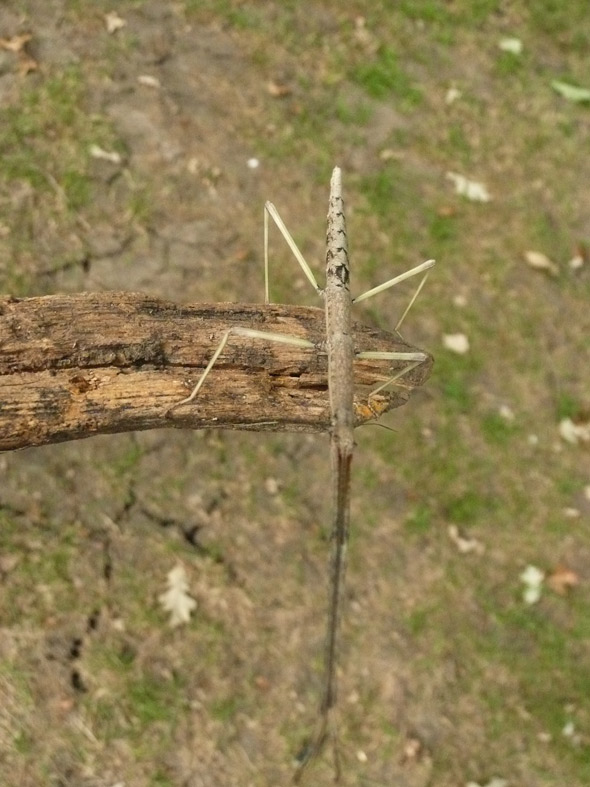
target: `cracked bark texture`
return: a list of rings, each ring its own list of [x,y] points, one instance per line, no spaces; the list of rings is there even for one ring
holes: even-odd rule
[[[287,431],[326,431],[330,424],[323,309],[293,306],[219,303],[178,304],[140,293],[106,292],[24,298],[0,297],[0,451],[90,437],[97,434],[170,427],[197,429],[222,428]],[[369,398],[369,393],[404,363],[369,360],[355,360],[355,426],[365,423],[406,402],[413,389],[426,381],[433,363],[430,357],[390,390]],[[173,407],[189,394],[218,345],[223,333],[233,325],[303,337],[314,343],[316,351],[233,334],[196,399],[189,404]],[[354,324],[354,350],[416,352],[398,335]]]

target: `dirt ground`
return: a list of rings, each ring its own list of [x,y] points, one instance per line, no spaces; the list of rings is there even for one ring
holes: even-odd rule
[[[588,444],[566,445],[556,431],[561,415],[587,422],[588,268],[583,243],[590,238],[586,110],[517,87],[544,69],[559,76],[579,63],[575,21],[552,37],[519,5],[448,3],[449,21],[430,3],[411,14],[406,4],[288,3],[22,0],[0,6],[0,38],[32,33],[22,48],[0,48],[1,167],[0,290],[20,295],[101,290],[139,290],[177,301],[262,301],[262,205],[272,198],[311,265],[322,274],[329,172],[338,163],[344,173],[357,292],[433,255],[440,263],[404,328],[405,338],[435,354],[437,369],[431,383],[385,421],[394,431],[360,429],[354,470],[353,527],[340,667],[340,728],[344,785],[533,787],[582,786],[590,779],[590,565]],[[0,456],[0,780],[3,785],[79,787],[286,785],[313,725],[320,691],[328,550],[328,445],[326,436],[161,431],[98,438]],[[275,299],[315,305],[314,294],[278,238],[273,238]],[[196,608],[189,624],[172,629],[159,602],[170,569],[183,565]],[[576,586],[547,590],[537,606],[523,604],[519,574],[532,562],[550,576],[569,570]],[[491,184],[490,206],[471,204],[454,194],[444,171],[463,167]],[[513,74],[497,54],[496,39],[522,28],[538,55]],[[360,314],[391,328],[409,293],[390,294]],[[366,67],[397,47],[408,80],[391,68],[384,95]],[[521,253],[532,246],[563,264],[557,279],[526,266]],[[442,334],[468,333],[473,349],[465,358],[443,350]],[[332,784],[330,749],[310,771],[308,784]],[[468,96],[452,118],[445,91],[458,84]],[[583,266],[576,279],[566,263],[579,246]],[[454,523],[472,550],[448,536]],[[517,421],[497,415],[505,404]]]

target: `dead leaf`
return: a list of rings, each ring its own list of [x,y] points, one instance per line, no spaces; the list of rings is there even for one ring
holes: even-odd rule
[[[532,250],[524,252],[524,259],[529,266],[534,269],[546,272],[552,276],[557,276],[559,273],[559,267],[549,258],[544,253]]]
[[[518,55],[522,54],[523,47],[522,42],[519,38],[513,37],[506,37],[501,39],[498,43],[499,48],[503,51],[510,53],[514,55]]]
[[[269,679],[265,676],[261,675],[257,675],[254,679],[254,684],[256,688],[262,691],[267,691],[271,688],[271,683]]]
[[[397,161],[404,159],[404,153],[400,151],[389,148],[386,148],[381,150],[379,154],[379,158],[383,161],[388,161],[392,160]]]
[[[137,79],[138,83],[144,86],[156,89],[160,88],[161,84],[159,80],[155,77],[150,75],[145,74],[143,75],[139,75]]]
[[[559,94],[567,100],[577,103],[583,103],[590,102],[590,89],[555,80],[551,84],[552,88]]]
[[[405,763],[418,759],[424,749],[422,743],[418,738],[412,737],[407,737],[404,743],[402,758],[402,762]]]
[[[564,515],[567,519],[576,519],[581,516],[581,512],[578,508],[572,507],[567,507],[562,510]]]
[[[32,38],[32,33],[24,33],[26,34],[17,35],[8,39],[0,38],[0,48],[17,53],[23,51],[25,46]]]
[[[161,594],[158,598],[163,608],[170,613],[169,624],[174,627],[190,621],[191,614],[195,609],[197,605],[196,601],[189,595],[188,591],[189,587],[185,569],[181,564],[177,564],[167,575],[167,581],[168,589],[165,593]]]
[[[366,25],[366,18],[360,15],[355,18],[354,23],[355,27],[354,32],[354,40],[362,47],[363,47],[367,54],[372,56],[378,51],[379,45],[378,38],[371,33]]]
[[[271,80],[267,84],[267,92],[273,97],[278,98],[282,98],[286,96],[291,94],[291,88],[283,84]]]
[[[125,20],[120,17],[114,10],[105,14],[104,17],[107,30],[108,34],[113,34],[123,27],[127,24]]]
[[[519,577],[521,581],[525,586],[523,593],[523,599],[526,604],[532,605],[538,602],[541,596],[543,582],[545,578],[545,574],[535,566],[529,564]]]
[[[445,97],[445,104],[450,105],[462,97],[462,92],[456,86],[452,86],[448,88]]]
[[[28,75],[27,74],[38,70],[38,65],[37,61],[33,58],[25,55],[20,57],[18,67],[19,73],[24,76]]]
[[[513,422],[515,419],[515,415],[512,409],[508,405],[502,404],[499,409],[498,412],[501,418],[508,422]]]
[[[498,777],[494,777],[485,785],[480,785],[479,783],[471,782],[471,781],[467,783],[466,787],[508,787],[509,782],[505,779]]]
[[[453,181],[456,193],[467,198],[469,201],[489,202],[491,198],[486,186],[480,182],[471,180],[460,174],[451,172],[446,173],[448,179]]]
[[[574,422],[571,418],[566,418],[559,422],[559,433],[563,440],[573,445],[575,445],[581,442],[590,442],[590,421],[586,422]]]
[[[572,271],[576,271],[582,268],[588,261],[589,256],[587,247],[584,243],[579,243],[576,247],[574,253],[572,257],[567,264]]]
[[[474,538],[467,538],[460,533],[459,529],[456,525],[452,524],[448,526],[448,535],[455,545],[461,554],[467,554],[473,552],[478,555],[482,555],[485,551],[485,546],[481,542]]]
[[[576,572],[560,564],[555,570],[547,579],[547,584],[553,591],[559,595],[565,596],[569,590],[579,585],[580,580]]]
[[[467,335],[460,333],[454,334],[443,334],[443,346],[450,351],[461,355],[466,354],[469,350],[469,341]]]
[[[107,151],[95,144],[90,145],[90,154],[93,158],[108,161],[114,164],[120,164],[122,159],[120,154],[115,151]]]

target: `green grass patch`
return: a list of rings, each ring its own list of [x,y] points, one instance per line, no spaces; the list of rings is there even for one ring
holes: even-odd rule
[[[179,680],[167,680],[163,678],[152,676],[143,676],[128,683],[126,699],[129,703],[129,710],[132,716],[136,718],[140,726],[144,727],[156,722],[173,722],[179,710],[179,704],[183,703],[181,692],[182,688]]]
[[[239,710],[239,702],[237,696],[229,696],[215,701],[211,704],[210,709],[212,717],[221,722],[227,722],[231,720]]]
[[[18,105],[6,107],[2,112],[0,128],[0,172],[7,181],[25,180],[36,190],[55,189],[56,182],[63,191],[68,206],[78,208],[90,199],[86,171],[89,143],[101,143],[101,124],[83,112],[84,85],[79,69],[71,66],[59,74],[51,77],[37,87],[23,91]]]
[[[454,22],[454,16],[437,0],[423,0],[420,2],[412,2],[412,0],[404,0],[400,4],[399,10],[404,16],[413,21],[417,20],[431,24],[437,24],[443,26]]]
[[[438,613],[437,607],[431,603],[415,608],[405,617],[405,623],[411,635],[416,637],[423,633],[427,632],[433,626],[433,622],[436,618]]]
[[[445,215],[438,213],[431,213],[428,228],[428,233],[430,241],[434,247],[432,253],[436,255],[437,251],[440,253],[441,251],[452,244],[458,238],[458,230],[456,218],[452,215]]]
[[[174,778],[170,776],[164,771],[158,768],[155,773],[150,777],[150,785],[153,785],[153,787],[174,787],[178,783]]]
[[[448,374],[442,383],[442,392],[446,402],[454,410],[461,413],[467,413],[472,409],[473,403],[473,398],[468,385],[467,381],[457,370]]]
[[[449,155],[455,159],[459,160],[463,166],[467,167],[470,165],[472,157],[472,145],[467,135],[462,126],[457,123],[452,123],[448,125],[446,133],[447,139],[447,146]]]
[[[580,415],[582,408],[578,400],[567,392],[563,392],[558,394],[555,404],[556,418],[558,422],[567,418],[574,419]]]
[[[371,62],[364,60],[351,69],[349,75],[351,80],[362,87],[372,98],[383,99],[394,95],[404,107],[414,107],[422,102],[422,93],[413,83],[404,70],[397,53],[389,46],[382,45]]]
[[[404,522],[404,526],[408,532],[417,535],[425,535],[431,531],[433,524],[433,516],[430,507],[424,504],[420,504],[407,516]]]
[[[359,101],[351,103],[341,96],[336,102],[335,109],[336,118],[345,125],[350,126],[366,126],[370,121],[374,114],[374,110],[368,103]]]
[[[470,489],[462,494],[449,500],[444,506],[445,516],[454,523],[460,525],[471,525],[475,523],[482,513],[490,510],[493,506],[493,501],[487,497],[482,496],[476,489]]]
[[[509,421],[497,412],[488,412],[482,418],[480,424],[481,431],[487,444],[504,447],[509,444],[516,432],[516,428],[514,424]]]
[[[584,3],[560,2],[560,0],[538,0],[530,4],[527,9],[531,24],[539,32],[549,36],[553,40],[558,39],[564,47],[569,45],[580,53],[590,45],[590,32],[588,28],[587,7]]]
[[[524,67],[522,55],[517,54],[505,51],[500,51],[495,64],[495,69],[498,77],[502,79],[507,79],[516,77],[519,73],[523,71]]]

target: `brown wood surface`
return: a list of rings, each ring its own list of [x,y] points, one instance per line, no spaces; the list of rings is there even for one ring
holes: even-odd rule
[[[283,431],[324,431],[330,425],[325,344],[325,317],[323,309],[294,306],[220,303],[177,304],[139,293],[109,292],[24,298],[0,297],[0,451],[88,437],[97,434],[168,427],[189,428],[230,428]],[[404,363],[369,360],[355,360],[355,409],[357,426],[407,402],[412,389],[427,380],[433,362],[430,356],[389,391],[371,398],[371,407],[367,403],[368,393]],[[304,349],[280,343],[233,335],[194,401],[169,410],[190,393],[225,332],[232,325],[304,337],[313,342],[318,349]],[[355,350],[416,351],[396,333],[389,333],[354,324]]]

